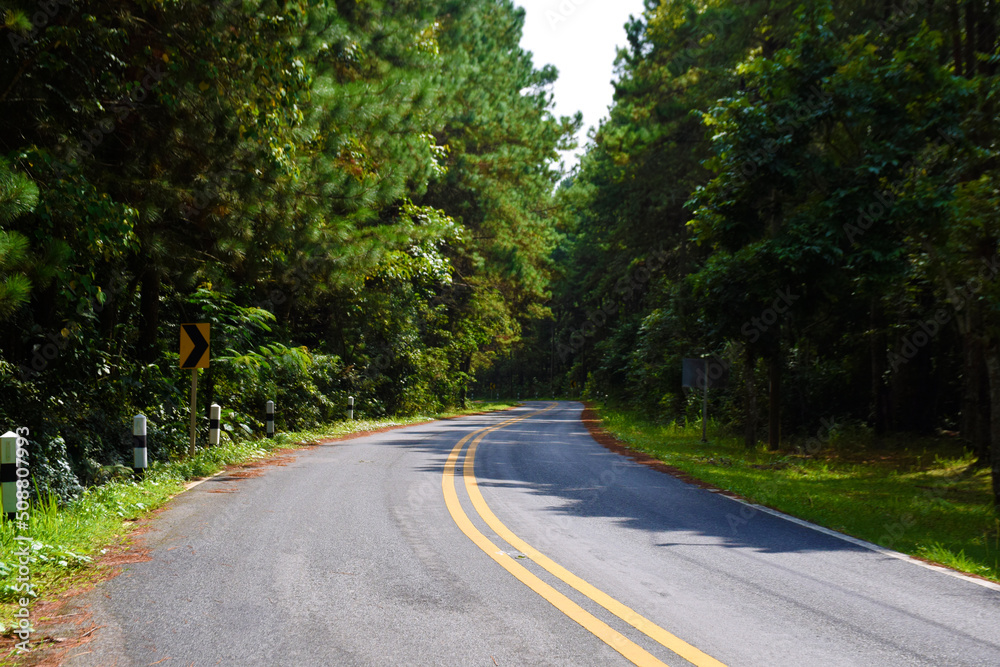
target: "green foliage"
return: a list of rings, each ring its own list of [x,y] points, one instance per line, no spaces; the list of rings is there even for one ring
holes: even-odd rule
[[[523,16],[510,2],[335,2],[222,3],[79,0],[36,27],[37,2],[5,1],[0,35],[0,180],[0,321],[0,421],[28,428],[40,458],[38,489],[68,502],[84,486],[113,477],[130,463],[130,422],[136,413],[148,417],[148,452],[154,461],[174,460],[186,453],[188,374],[177,368],[178,326],[192,321],[211,324],[211,365],[200,377],[198,414],[214,402],[222,405],[227,439],[240,442],[262,431],[264,401],[276,401],[278,429],[308,428],[340,418],[350,394],[366,417],[416,413],[462,403],[478,371],[516,344],[522,328],[545,316],[549,259],[560,215],[553,206],[557,152],[576,125],[550,115],[552,68],[537,69],[519,45]]]
[[[38,187],[23,174],[15,172],[8,161],[0,158],[0,322],[8,319],[28,300],[32,285],[30,280],[23,270],[28,263],[28,241],[23,235],[15,231],[6,231],[2,228],[12,223],[20,217],[31,212],[38,203]]]
[[[249,436],[247,430],[259,432],[264,428],[263,405],[270,399],[277,405],[276,428],[296,431],[314,427],[338,419],[346,404],[346,393],[337,384],[345,369],[336,356],[311,354],[306,347],[288,348],[276,342],[237,356],[221,357],[216,360],[215,388],[220,401],[230,411],[225,422],[242,424],[241,429],[229,433],[233,439]]]
[[[572,213],[553,252],[552,321],[532,323],[526,338],[478,386],[506,385],[512,394],[539,381],[523,368],[544,368],[549,391],[578,396],[585,387],[641,408],[652,418],[666,421],[693,417],[679,372],[683,358],[713,355],[725,359],[729,381],[713,393],[713,406],[728,429],[742,431],[750,448],[765,434],[775,449],[785,437],[811,433],[830,420],[868,425],[879,438],[897,431],[921,433],[958,430],[982,466],[1000,460],[995,416],[1000,410],[1000,289],[997,281],[1000,234],[996,221],[995,117],[1000,18],[995,6],[973,0],[902,7],[877,2],[653,2],[626,26],[629,45],[618,54],[614,107],[592,138],[578,171],[561,185],[558,198]],[[994,465],[996,504],[1000,508],[1000,465]]]

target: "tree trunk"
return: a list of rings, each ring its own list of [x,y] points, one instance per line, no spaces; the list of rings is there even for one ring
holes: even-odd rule
[[[991,415],[1000,415],[1000,343],[995,341],[987,347],[986,355],[986,365],[989,377],[991,411]],[[994,506],[997,512],[1000,512],[1000,419],[991,419],[990,431],[991,437],[990,449],[992,469],[992,483]]]
[[[460,406],[464,410],[467,406],[467,394],[468,386],[467,388],[468,377],[471,367],[471,356],[466,356],[461,363],[461,371],[466,376],[461,385],[459,398]]]
[[[993,54],[995,39],[995,8],[993,0],[984,0],[981,11],[978,18],[977,51],[983,54]],[[992,76],[996,68],[987,60],[983,60],[979,65],[979,74],[983,76]]]
[[[963,76],[963,64],[961,34],[961,24],[959,6],[958,0],[952,0],[950,7],[950,12],[952,39],[952,54],[956,75]]]
[[[744,368],[746,390],[745,403],[745,420],[745,446],[749,449],[756,447],[757,437],[756,433],[758,416],[757,411],[757,402],[755,376],[756,359],[752,351],[748,348],[745,355]]]
[[[977,34],[976,0],[966,0],[965,5],[965,26],[966,30],[965,39],[965,55],[966,59],[965,72],[965,76],[970,79],[975,77],[977,70],[976,54]]]
[[[963,393],[961,413],[960,432],[962,438],[968,441],[977,458],[976,465],[982,467],[989,465],[990,429],[990,382],[986,367],[984,343],[978,332],[964,332],[962,337],[963,353]]]
[[[157,344],[160,286],[160,275],[152,268],[147,268],[143,275],[140,294],[140,324],[138,355],[140,360],[146,363],[151,363],[155,361],[158,355]]]
[[[872,422],[876,435],[880,437],[886,434],[891,428],[888,390],[885,381],[885,375],[887,368],[887,344],[883,309],[878,297],[872,299],[870,310],[871,323],[870,350],[871,378],[871,400]]]
[[[781,395],[782,361],[780,354],[770,357],[768,361],[769,381],[769,417],[768,446],[770,450],[776,450],[780,447],[781,433]]]
[[[101,337],[107,344],[107,349],[111,354],[115,354],[115,345],[114,334],[119,321],[119,314],[118,310],[119,300],[114,292],[110,289],[106,292],[105,303],[99,306],[98,316],[99,328]]]
[[[62,324],[59,318],[59,309],[57,305],[58,298],[57,281],[52,281],[46,288],[32,291],[33,301],[38,305],[31,310],[34,316],[37,324],[44,330],[50,331],[62,328]]]
[[[554,397],[557,393],[554,386],[554,369],[555,345],[555,336],[556,324],[558,320],[558,314],[556,313],[553,318],[550,340],[550,362],[549,385],[548,395]]]

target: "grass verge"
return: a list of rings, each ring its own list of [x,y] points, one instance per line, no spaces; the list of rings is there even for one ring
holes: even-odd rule
[[[468,410],[454,410],[435,415],[379,420],[361,420],[339,422],[311,431],[277,434],[275,438],[223,443],[217,447],[200,449],[193,458],[181,461],[154,462],[141,481],[122,478],[88,489],[70,504],[61,507],[53,500],[32,503],[27,530],[19,530],[16,524],[0,516],[0,634],[10,637],[21,598],[37,599],[54,595],[99,579],[101,575],[92,564],[115,542],[127,541],[128,534],[137,521],[182,491],[189,480],[210,476],[228,466],[263,459],[278,450],[295,449],[321,441],[380,431],[442,418],[508,409],[518,404],[512,401],[476,402]],[[30,574],[30,593],[18,579],[18,551],[23,551],[26,544]],[[0,664],[10,664],[16,650],[0,654]],[[17,540],[17,536],[29,537],[31,541]]]
[[[597,407],[604,429],[631,449],[647,454],[691,477],[736,494],[748,500],[897,551],[1000,582],[1000,521],[992,508],[990,470],[974,467],[973,459],[953,437],[908,438],[876,442],[861,431],[833,432],[820,450],[809,455],[788,451],[747,450],[737,438],[709,438],[709,444],[700,442],[700,426],[659,425],[621,408]]]

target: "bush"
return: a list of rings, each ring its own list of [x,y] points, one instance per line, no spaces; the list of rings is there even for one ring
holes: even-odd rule
[[[28,463],[34,494],[38,498],[56,497],[62,504],[70,502],[82,492],[83,488],[70,463],[66,443],[62,437],[58,435],[50,438],[28,438]]]

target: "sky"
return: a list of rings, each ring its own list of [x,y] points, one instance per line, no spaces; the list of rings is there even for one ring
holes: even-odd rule
[[[638,16],[643,10],[643,0],[514,0],[515,4],[526,9],[526,18],[521,47],[532,52],[536,70],[547,64],[555,65],[560,74],[553,90],[556,116],[571,116],[577,111],[583,112],[584,126],[578,137],[579,148],[564,155],[567,169],[575,165],[586,141],[588,128],[597,126],[612,102],[613,92],[612,80],[616,48],[627,44],[624,27],[630,14]]]

